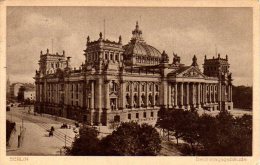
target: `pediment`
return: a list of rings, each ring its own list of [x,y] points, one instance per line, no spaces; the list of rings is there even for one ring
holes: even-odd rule
[[[118,95],[118,93],[116,92],[111,92],[109,96],[113,98],[116,98]]]
[[[180,77],[195,78],[206,78],[206,77],[200,70],[195,67],[193,67],[193,66],[189,68],[178,74],[176,77]]]

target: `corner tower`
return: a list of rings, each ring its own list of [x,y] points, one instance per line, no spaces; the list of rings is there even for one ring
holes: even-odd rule
[[[62,54],[55,53],[57,54],[53,54],[49,53],[49,49],[48,48],[46,54],[43,54],[42,50],[40,53],[40,59],[38,63],[39,65],[39,71],[38,73],[43,76],[43,75],[50,74],[54,74],[58,68],[63,69],[66,67],[65,51],[64,50]]]
[[[217,58],[213,57],[212,59],[207,59],[206,55],[204,61],[204,74],[209,77],[217,77],[218,79],[218,99],[220,110],[231,110],[233,109],[232,94],[232,81],[233,81],[232,77],[232,73],[229,72],[229,69],[230,65],[228,62],[228,55],[226,55],[226,58],[221,58],[219,53]]]
[[[120,35],[119,38],[118,42],[107,40],[109,39],[104,39],[102,34],[100,31],[99,38],[99,39],[95,41],[90,41],[90,39],[88,35],[87,40],[86,48],[84,51],[86,70],[90,70],[95,69],[96,71],[107,70],[107,69],[118,70],[121,65],[122,67],[123,60],[123,56],[122,39]]]

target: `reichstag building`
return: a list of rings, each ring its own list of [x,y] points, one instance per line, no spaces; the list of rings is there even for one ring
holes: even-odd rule
[[[191,65],[185,65],[181,63],[181,59],[177,54],[173,53],[173,62],[169,64],[169,57],[165,51],[161,52],[152,46],[146,43],[142,36],[142,34],[137,21],[135,29],[132,32],[132,37],[128,44],[123,45],[121,35],[117,41],[111,41],[103,38],[102,32],[99,34],[99,38],[93,42],[88,36],[84,52],[85,60],[79,68],[72,68],[70,62],[70,57],[65,57],[65,51],[61,54],[51,54],[48,49],[46,53],[40,52],[39,68],[34,78],[36,85],[36,96],[35,111],[39,113],[46,113],[77,120],[92,125],[108,125],[114,122],[125,122],[129,121],[144,122],[154,124],[157,119],[159,109],[169,110],[174,109],[219,111],[224,109],[229,110],[233,110],[232,93],[232,76],[229,70],[228,56],[221,58],[220,54],[216,57],[209,59],[205,56],[203,67],[203,71],[200,70],[197,61],[197,57],[194,55],[191,60]]]

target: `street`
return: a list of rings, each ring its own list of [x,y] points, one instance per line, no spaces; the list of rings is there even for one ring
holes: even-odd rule
[[[71,126],[70,129],[60,129],[60,127],[65,121],[56,121],[55,118],[51,117],[48,115],[40,116],[39,114],[36,116],[34,115],[33,110],[28,114],[28,107],[24,109],[23,107],[11,107],[11,111],[7,111],[7,119],[16,123],[16,132],[13,136],[12,140],[13,140],[12,144],[7,150],[7,155],[11,156],[12,155],[62,155],[62,147],[67,146],[71,146],[75,136],[75,134],[72,128],[74,127],[73,122],[68,120],[66,123]],[[19,132],[22,127],[25,128],[25,131],[21,147],[17,148],[17,140]],[[49,134],[48,130],[53,126],[55,130],[53,136],[49,138]]]

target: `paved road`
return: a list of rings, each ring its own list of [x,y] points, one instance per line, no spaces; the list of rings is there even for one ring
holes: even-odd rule
[[[10,151],[7,152],[7,155],[60,155],[60,149],[64,146],[70,146],[74,140],[75,134],[72,129],[60,129],[62,122],[56,121],[52,118],[48,118],[39,116],[35,116],[32,114],[28,114],[28,109],[25,109],[17,107],[11,107],[11,111],[7,112],[7,119],[11,120],[16,122],[16,127],[19,131],[19,127],[23,125],[26,129],[23,142],[21,148]],[[55,129],[53,138],[48,136],[48,131],[52,125]]]

